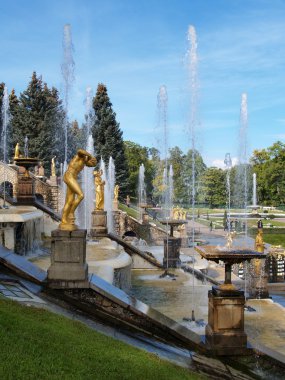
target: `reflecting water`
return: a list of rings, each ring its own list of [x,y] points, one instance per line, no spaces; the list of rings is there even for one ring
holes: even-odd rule
[[[163,271],[159,270],[132,270],[132,285],[131,294],[143,302],[144,302],[178,322],[179,322],[186,326],[190,327],[190,322],[183,321],[183,318],[191,318],[193,293],[192,290],[193,276],[181,270],[176,270],[175,273],[178,276],[174,278],[169,277],[159,278]],[[195,315],[196,319],[203,319],[207,322],[208,302],[208,292],[211,288],[210,284],[204,284],[199,280],[194,277],[195,292],[194,293],[194,300],[197,307],[195,310]]]

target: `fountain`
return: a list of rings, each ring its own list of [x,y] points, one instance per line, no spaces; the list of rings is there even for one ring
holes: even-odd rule
[[[243,354],[247,346],[247,337],[244,331],[244,311],[245,299],[244,292],[237,289],[231,281],[232,264],[237,264],[254,259],[264,259],[266,254],[245,248],[218,248],[214,246],[199,246],[194,249],[204,258],[218,263],[222,261],[225,267],[225,279],[224,283],[218,286],[213,286],[208,295],[208,324],[206,327],[206,340],[212,350],[217,354],[224,355]]]
[[[80,221],[80,225],[84,228],[89,232],[91,227],[91,211],[93,210],[94,200],[94,190],[93,169],[85,166],[83,170],[82,177],[82,187],[85,194],[84,200],[80,206],[79,215]],[[92,89],[89,87],[87,87],[86,92],[86,144],[85,149],[92,155],[94,155],[94,143],[91,130],[94,117],[94,114],[92,104]]]
[[[138,192],[138,200],[139,214],[140,212],[139,218],[140,222],[144,224],[147,224],[149,220],[148,219],[148,215],[146,210],[148,207],[146,199],[145,177],[145,169],[144,164],[141,164],[139,168]]]
[[[34,179],[30,176],[29,172],[29,168],[34,166],[38,164],[39,158],[33,158],[29,157],[28,142],[28,138],[29,137],[25,136],[24,156],[23,158],[20,154],[19,144],[16,145],[15,151],[14,162],[19,166],[25,168],[25,172],[23,176],[18,171],[18,187],[17,202],[23,204],[33,204],[35,200],[34,185]]]
[[[70,93],[74,79],[74,74],[75,64],[73,58],[73,51],[74,49],[72,41],[71,28],[71,24],[65,24],[63,34],[63,61],[61,66],[61,70],[64,84],[63,89],[64,100],[65,114],[65,130],[64,153],[64,171],[66,170],[68,153],[68,119],[69,101]]]
[[[228,200],[227,205],[227,229],[230,234],[231,227],[230,229],[230,221],[231,203],[231,193],[230,174],[230,170],[232,166],[232,161],[230,155],[230,153],[226,153],[225,159],[224,161],[226,168],[226,179],[227,197]]]
[[[114,161],[112,157],[110,157],[108,166],[107,175],[106,174],[107,179],[105,189],[105,204],[104,208],[107,213],[107,224],[108,232],[114,233],[113,212],[113,202],[115,183],[115,168]]]
[[[9,98],[7,86],[4,86],[3,100],[2,107],[2,134],[3,148],[2,146],[3,152],[3,161],[6,165],[7,163],[7,139],[9,123]],[[6,167],[4,164],[4,169],[3,196],[3,208],[9,208],[6,204]]]

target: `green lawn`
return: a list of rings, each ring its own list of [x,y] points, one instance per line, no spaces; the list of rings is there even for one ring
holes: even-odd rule
[[[125,205],[126,204],[120,203],[119,204],[119,209],[122,211],[126,212],[128,215],[137,219],[139,219],[139,212],[132,208]]]
[[[0,339],[1,343],[0,358],[0,379],[39,379],[43,380],[62,379],[96,379],[100,380],[127,379],[165,379],[202,379],[197,374],[193,374],[186,370],[161,360],[155,356],[98,333],[79,322],[70,320],[66,318],[38,308],[24,306],[12,301],[0,298]]]
[[[281,234],[265,234],[264,232],[263,237],[264,241],[267,243],[274,245],[281,245],[284,249],[285,247],[285,235]]]

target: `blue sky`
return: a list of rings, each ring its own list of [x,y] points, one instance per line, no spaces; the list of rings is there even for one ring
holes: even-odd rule
[[[71,96],[70,117],[83,121],[85,91],[87,86],[91,86],[95,94],[98,82],[106,83],[112,103],[125,138],[147,146],[155,146],[157,135],[162,136],[161,131],[157,130],[156,105],[159,86],[166,85],[168,93],[168,112],[169,146],[179,145],[184,152],[191,147],[187,132],[189,108],[187,92],[187,71],[183,62],[187,47],[186,35],[189,25],[193,25],[197,32],[199,63],[199,114],[200,126],[197,132],[197,145],[208,165],[223,161],[226,152],[230,152],[233,157],[237,155],[237,142],[241,94],[246,91],[248,98],[249,127],[248,136],[250,150],[267,147],[278,139],[285,139],[285,1],[277,0],[135,0],[73,1],[52,0],[46,1],[10,1],[0,0],[0,80],[6,83],[9,90],[15,88],[17,95],[25,89],[34,70],[50,85],[62,89],[62,80],[60,68],[62,60],[62,41],[64,24],[71,23],[74,48],[75,74],[76,78]]]

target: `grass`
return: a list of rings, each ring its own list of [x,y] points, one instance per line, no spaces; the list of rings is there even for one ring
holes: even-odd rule
[[[140,350],[101,334],[80,323],[38,308],[24,306],[12,301],[0,299],[0,339],[1,343],[0,358],[1,363],[0,374],[0,379],[39,379],[43,380],[64,379],[98,379],[102,380],[125,379],[201,379],[202,377],[160,359],[154,355]]]
[[[284,249],[285,247],[285,236],[282,234],[265,234],[264,232],[263,237],[264,241],[269,244],[274,245],[281,245]]]
[[[119,203],[119,209],[122,211],[126,212],[128,215],[137,219],[139,218],[139,212],[132,208],[125,205],[126,204]]]

